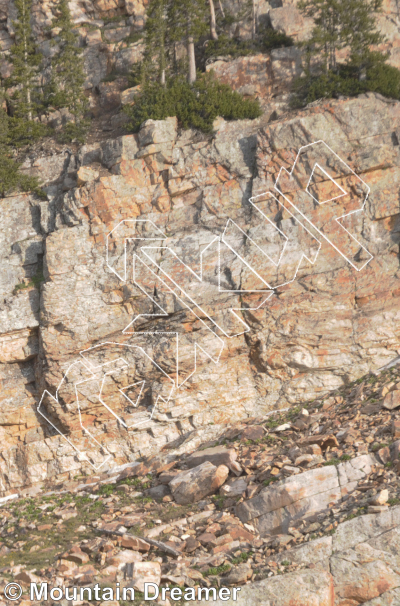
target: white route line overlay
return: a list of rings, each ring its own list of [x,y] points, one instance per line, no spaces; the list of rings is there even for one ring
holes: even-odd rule
[[[114,360],[112,362],[122,361],[126,366],[104,373],[102,380],[98,398],[102,405],[126,428],[132,428],[148,422],[152,418],[160,400],[166,403],[168,402],[175,387],[175,381],[163,371],[161,367],[149,357],[142,347],[134,345],[125,344],[116,342],[105,342],[79,352],[82,359],[74,362],[67,369],[56,391],[55,397],[47,389],[43,393],[41,399],[38,405],[37,410],[42,417],[49,423],[58,434],[65,438],[70,445],[78,454],[81,460],[86,460],[93,468],[97,470],[101,467],[113,456],[109,452],[106,459],[97,467],[90,461],[85,452],[80,451],[68,438],[66,435],[57,428],[41,409],[42,403],[46,394],[59,405],[59,391],[70,371],[75,365],[82,364],[86,371],[92,374],[91,376],[75,383],[74,386],[77,410],[79,417],[79,422],[83,432],[89,435],[94,442],[99,446],[99,450],[108,451],[83,424],[78,392],[77,387],[86,382],[96,379],[96,371],[100,371],[105,365],[112,363],[109,362],[94,367],[84,354],[109,344],[110,345],[140,350],[158,369],[172,384],[167,400],[159,395],[149,417],[139,423],[129,426],[107,405],[101,397],[102,390],[106,376],[119,371],[129,366],[125,359],[121,357]],[[150,334],[153,335],[177,335],[177,333],[155,332],[143,332],[135,334],[144,335]],[[138,403],[146,381],[138,381],[143,383],[141,391],[137,400]],[[119,390],[126,399],[130,399]]]
[[[301,147],[298,152],[292,168],[290,172],[282,166],[277,177],[274,187],[293,208],[344,258],[356,271],[360,271],[373,259],[373,255],[338,221],[356,213],[363,211],[371,189],[331,148],[322,139],[315,142]],[[367,192],[364,198],[361,208],[349,212],[335,218],[340,228],[347,232],[350,237],[366,252],[369,257],[365,263],[359,268],[351,262],[351,260],[345,256],[327,236],[321,232],[315,224],[311,222],[293,202],[283,194],[278,185],[280,178],[283,172],[292,177],[295,168],[302,151],[317,144],[324,144],[334,156],[367,188]],[[305,191],[319,204],[325,203],[339,198],[343,196],[347,193],[343,189],[318,163],[315,163],[308,183]],[[333,198],[320,203],[308,190],[314,172],[317,167],[324,172],[343,193],[339,196]]]
[[[127,429],[138,426],[151,420],[156,409],[159,399],[168,402],[174,389],[180,389],[197,370],[197,352],[199,348],[213,363],[218,364],[225,342],[206,324],[205,319],[209,320],[215,327],[221,330],[226,338],[233,338],[248,332],[250,328],[244,320],[237,315],[236,311],[254,311],[260,309],[271,297],[276,289],[291,283],[296,279],[299,269],[304,257],[313,266],[319,254],[322,244],[309,229],[294,216],[269,190],[249,199],[250,203],[286,241],[277,262],[258,246],[234,220],[228,219],[223,234],[214,238],[200,253],[200,273],[198,274],[180,259],[172,248],[160,246],[142,246],[140,249],[146,260],[156,267],[178,290],[181,296],[169,286],[135,253],[133,257],[133,278],[135,285],[161,310],[159,314],[138,314],[122,332],[126,334],[145,335],[175,335],[177,340],[176,351],[176,380],[171,379],[154,360],[149,357],[142,347],[115,342],[105,342],[80,352],[81,360],[72,363],[64,374],[54,397],[45,389],[37,408],[39,413],[70,445],[77,453],[80,459],[88,462],[97,470],[105,464],[112,456],[106,449],[83,424],[77,386],[96,377],[96,370],[100,371],[107,363],[95,367],[84,357],[85,353],[108,344],[138,349],[172,382],[171,390],[166,400],[159,395],[149,418],[129,427],[104,401],[101,396],[106,377],[125,368],[129,364],[121,357],[114,361],[122,361],[126,366],[104,373],[99,392],[99,402]],[[360,271],[372,260],[373,255],[338,221],[350,215],[364,210],[370,188],[324,141],[319,140],[300,148],[290,173],[282,166],[274,186],[287,203],[329,243],[356,271]],[[348,212],[334,219],[369,256],[368,260],[360,267],[355,266],[335,245],[326,235],[321,232],[279,188],[279,180],[284,171],[291,178],[302,151],[317,144],[323,144],[367,189],[361,208]],[[256,308],[229,308],[245,328],[242,332],[229,336],[183,289],[174,279],[165,272],[161,266],[152,259],[146,250],[157,249],[166,249],[187,268],[196,280],[203,281],[203,254],[216,240],[218,244],[218,292],[243,293],[264,293],[268,295]],[[195,341],[194,346],[194,371],[183,380],[179,382],[179,333],[169,332],[128,332],[129,327],[140,317],[146,316],[155,318],[169,315],[161,307],[135,280],[135,261],[142,263],[165,287],[179,299],[180,303],[196,316],[222,345],[216,359]],[[226,240],[226,232],[231,222],[276,268],[281,264],[289,239],[255,204],[257,199],[267,195],[273,197],[280,206],[315,239],[319,246],[313,258],[303,252],[297,265],[293,279],[271,287],[255,270]],[[41,409],[42,403],[46,394],[59,404],[58,395],[61,387],[72,367],[80,363],[92,376],[74,384],[77,409],[82,430],[99,446],[99,450],[109,454],[97,468],[89,459],[86,453],[81,451],[55,426]],[[164,241],[168,237],[149,219],[128,219],[119,222],[107,236],[106,245],[106,265],[121,281],[126,282],[128,274],[127,261],[127,244],[131,241]],[[221,243],[225,244],[266,286],[267,290],[229,290],[221,288],[221,268],[220,251]],[[317,203],[322,204],[343,197],[347,193],[327,172],[317,161],[313,168],[305,190]],[[130,236],[124,238],[123,265],[123,276],[114,268],[110,257],[109,244],[110,237],[124,224],[132,224],[135,230],[136,224],[151,225],[157,236]],[[332,199],[319,202],[308,189],[317,168],[328,177],[342,193]],[[118,391],[136,408],[144,388],[145,381],[138,381]],[[142,383],[136,403],[132,402],[124,392],[128,388]],[[181,299],[185,297],[202,312],[203,318],[196,314],[195,310]]]

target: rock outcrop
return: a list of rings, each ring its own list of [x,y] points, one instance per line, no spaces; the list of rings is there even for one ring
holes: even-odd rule
[[[389,362],[399,354],[398,251],[400,236],[398,185],[400,104],[370,93],[357,99],[322,103],[272,122],[217,123],[215,136],[209,138],[178,130],[174,120],[147,123],[139,133],[82,147],[77,153],[61,153],[48,157],[38,155],[24,164],[27,173],[41,175],[50,201],[38,201],[28,194],[2,199],[2,280],[1,341],[2,409],[1,430],[4,447],[0,466],[4,491],[58,477],[70,477],[82,469],[120,464],[158,450],[168,443],[177,445],[192,431],[213,433],[213,425],[261,414],[317,397]],[[340,183],[354,191],[358,211],[343,221],[353,238],[336,221],[329,222],[325,203],[323,225],[293,219],[292,206],[283,207],[274,185],[281,167],[291,170],[299,149],[322,139],[326,145],[308,148],[321,155],[306,160],[332,167],[336,152],[363,181],[349,172]],[[257,242],[260,218],[266,228],[264,246],[282,247],[284,240],[273,243],[273,225],[290,236],[290,248],[277,270],[267,264],[265,256],[241,241],[244,228]],[[295,183],[278,182],[290,203],[306,185],[312,168],[305,165]],[[170,250],[157,257],[142,253],[144,239]],[[216,240],[223,235],[227,244],[221,250],[219,279]],[[219,327],[219,335],[210,330],[197,309]],[[200,272],[200,251],[203,255],[204,279],[195,278],[191,271]],[[132,255],[139,254],[136,264],[137,280],[132,280]],[[137,240],[129,240],[141,224],[147,226]],[[272,297],[267,287],[286,283]],[[78,399],[73,385],[85,380]],[[179,341],[179,372],[176,376],[176,348]],[[337,209],[344,213],[348,199],[344,197]],[[139,368],[140,381],[130,374],[133,367]],[[367,186],[371,192],[362,208]],[[137,336],[130,334],[134,319]],[[218,293],[218,279],[226,293]],[[237,294],[237,289],[259,291]],[[326,178],[324,187],[336,187]],[[39,412],[36,407],[46,389]],[[107,369],[113,370],[113,379],[107,377]],[[269,190],[278,196],[263,196]]]

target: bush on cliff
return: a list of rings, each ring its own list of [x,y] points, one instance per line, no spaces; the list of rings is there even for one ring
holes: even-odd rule
[[[38,179],[22,174],[19,169],[19,165],[12,155],[11,150],[8,144],[9,140],[9,119],[6,113],[2,108],[0,98],[0,196],[2,197],[16,190],[25,191],[32,191],[42,197],[45,193],[40,189]]]
[[[340,96],[355,96],[362,93],[371,92],[379,93],[386,97],[400,99],[400,70],[381,61],[372,63],[366,68],[363,79],[357,78],[357,70],[350,65],[339,65],[336,72],[329,71],[316,75],[307,70],[306,75],[296,81],[293,88],[294,95],[291,106],[300,107],[322,98],[336,98]]]
[[[244,98],[226,85],[220,83],[210,74],[199,75],[195,83],[191,84],[181,77],[168,79],[165,87],[155,82],[145,84],[142,92],[138,97],[133,106],[126,108],[125,110],[130,119],[128,128],[134,132],[138,131],[142,123],[149,119],[161,120],[170,117],[176,116],[180,125],[184,128],[194,128],[207,132],[211,132],[213,123],[216,117],[220,116],[228,120],[247,119],[255,119],[262,114],[258,101]]]
[[[209,40],[205,49],[204,54],[206,59],[218,56],[229,56],[234,58],[242,56],[246,56],[269,51],[275,48],[287,47],[293,45],[293,40],[285,34],[274,30],[270,27],[261,31],[255,40],[240,40],[235,38],[231,38],[226,35],[221,34],[217,40]]]

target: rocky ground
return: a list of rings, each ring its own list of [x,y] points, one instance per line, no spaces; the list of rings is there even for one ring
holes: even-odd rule
[[[298,597],[305,581],[307,591],[294,603],[304,606],[340,604],[396,605],[400,583],[398,564],[400,506],[400,423],[397,416],[400,405],[400,367],[396,365],[376,375],[370,374],[341,389],[301,407],[227,426],[216,439],[191,450],[189,439],[176,450],[163,449],[160,454],[95,477],[77,477],[75,481],[54,486],[32,498],[6,498],[2,500],[0,562],[1,588],[12,579],[25,586],[32,581],[45,581],[58,586],[90,586],[97,582],[104,586],[136,587],[136,603],[140,603],[144,580],[174,587],[216,587],[249,585],[242,599],[254,599],[256,591],[273,595],[277,587]],[[355,584],[350,567],[357,567],[358,580]],[[355,597],[349,598],[350,579]],[[336,602],[331,601],[333,586]],[[288,604],[278,599],[273,604]]]

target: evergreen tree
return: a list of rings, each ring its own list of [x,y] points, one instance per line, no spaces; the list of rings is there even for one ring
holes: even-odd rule
[[[344,14],[344,23],[343,34],[348,43],[350,51],[349,63],[354,66],[358,67],[360,76],[362,70],[376,62],[385,62],[387,57],[376,51],[372,52],[369,47],[383,43],[384,37],[376,30],[376,19],[374,13],[380,10],[382,5],[382,0],[349,0],[348,10]]]
[[[184,41],[187,49],[188,65],[188,80],[191,84],[196,81],[196,73],[195,44],[199,39],[203,35],[207,32],[207,7],[206,0],[170,0],[168,8],[168,28],[171,33],[171,37],[173,41],[178,42]]]
[[[148,8],[147,17],[145,28],[145,37],[146,45],[145,54],[143,62],[143,76],[151,77],[154,67],[156,71],[155,75],[161,85],[165,86],[166,80],[167,58],[167,47],[169,42],[168,37],[166,16],[167,6],[167,0],[152,0]]]
[[[309,61],[312,54],[323,60],[318,64],[318,58],[311,68],[309,63],[305,70],[305,76],[300,78],[295,82],[294,89],[295,94],[292,100],[294,106],[300,106],[324,97],[334,97],[340,95],[356,95],[371,90],[393,98],[400,98],[400,70],[387,64],[388,55],[370,48],[384,41],[384,37],[376,29],[376,12],[381,9],[382,0],[301,0],[298,5],[303,14],[314,19],[315,26],[309,40],[305,42]],[[343,49],[347,50],[347,60],[338,64],[337,53]]]
[[[32,0],[15,0],[15,6],[17,10],[17,20],[13,22],[15,30],[15,43],[11,48],[10,52],[13,69],[11,77],[6,82],[7,89],[13,87],[14,89],[11,99],[14,116],[25,120],[32,121],[36,116],[42,100],[39,83],[39,67],[42,61],[42,56],[38,51],[33,35],[30,21],[32,6]]]
[[[379,10],[383,0],[301,0],[297,6],[305,16],[314,19],[314,28],[306,45],[310,54],[318,55],[323,57],[323,65],[326,71],[337,71],[337,52],[345,48],[350,48],[350,62],[361,62],[369,53],[369,46],[382,42],[383,38],[376,30],[375,19],[373,12]]]
[[[12,156],[10,144],[10,137],[9,124],[10,120],[3,106],[4,100],[0,99],[0,196],[4,196],[9,193],[16,190],[29,191],[33,191],[43,196],[43,192],[39,188],[38,179],[24,175],[19,170],[19,165]]]
[[[88,101],[84,93],[85,74],[82,55],[82,51],[78,46],[78,36],[74,29],[67,0],[59,0],[56,8],[57,14],[52,23],[52,28],[59,28],[59,49],[52,61],[52,78],[49,96],[49,103],[58,108],[67,108],[73,116],[73,121],[64,128],[64,140],[71,140],[75,138],[82,141],[88,125],[85,115],[88,107]]]

